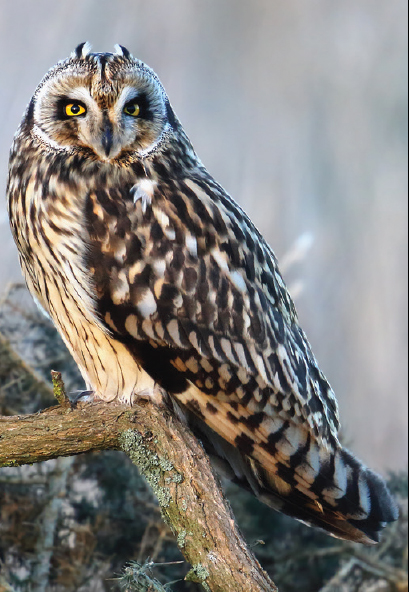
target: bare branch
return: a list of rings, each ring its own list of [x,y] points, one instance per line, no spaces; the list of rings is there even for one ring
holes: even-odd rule
[[[63,405],[50,408],[38,414],[18,417],[0,417],[0,466],[14,466],[78,454],[94,450],[113,449],[125,451],[152,487],[159,502],[163,517],[176,537],[179,548],[193,567],[187,579],[201,583],[205,590],[213,592],[270,592],[278,590],[261,568],[236,527],[233,515],[214,476],[207,456],[194,435],[165,407],[159,407],[148,401],[141,401],[138,406],[133,408],[113,403],[108,404],[102,402],[80,403],[73,408],[62,399]],[[58,377],[54,376],[54,386]]]

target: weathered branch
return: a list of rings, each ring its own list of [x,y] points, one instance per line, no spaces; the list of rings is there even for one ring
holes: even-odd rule
[[[201,446],[191,432],[164,407],[160,408],[145,400],[133,408],[111,403],[80,403],[74,407],[61,397],[61,404],[34,415],[0,418],[0,466],[15,466],[84,453],[92,450],[113,449],[125,451],[151,485],[159,502],[163,517],[175,535],[180,549],[193,568],[186,578],[202,583],[204,589],[213,592],[271,592],[277,589],[262,569],[243,539],[235,524],[233,515],[212,472],[209,461]]]

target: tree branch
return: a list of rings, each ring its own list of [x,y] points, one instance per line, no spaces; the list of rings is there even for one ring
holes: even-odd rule
[[[166,407],[159,407],[148,401],[142,401],[135,407],[103,402],[80,403],[74,407],[63,397],[58,398],[61,404],[36,414],[16,417],[0,417],[0,467],[17,466],[96,450],[113,449],[125,451],[152,487],[159,502],[163,517],[176,537],[179,548],[192,567],[186,579],[201,583],[205,590],[213,592],[272,592],[278,590],[262,569],[236,527],[233,515],[214,476],[207,456],[196,438]]]

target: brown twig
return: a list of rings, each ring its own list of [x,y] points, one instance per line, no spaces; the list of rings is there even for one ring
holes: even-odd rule
[[[196,438],[165,406],[159,407],[145,400],[133,409],[123,405],[102,402],[80,403],[75,407],[66,404],[50,408],[38,414],[18,417],[0,417],[0,466],[15,466],[79,454],[93,450],[114,449],[125,451],[151,485],[159,502],[163,517],[176,537],[180,549],[193,568],[186,578],[202,584],[205,590],[213,592],[272,592],[277,590],[273,583],[263,571],[236,527],[232,513],[212,472],[208,458]]]

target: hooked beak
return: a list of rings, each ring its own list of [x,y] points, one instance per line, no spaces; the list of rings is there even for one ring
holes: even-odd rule
[[[111,122],[107,116],[104,120],[102,134],[102,138],[101,142],[106,156],[108,157],[112,148],[113,142],[113,126]]]

